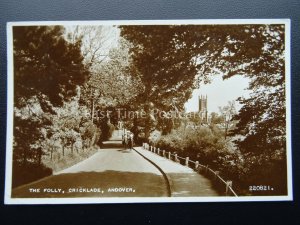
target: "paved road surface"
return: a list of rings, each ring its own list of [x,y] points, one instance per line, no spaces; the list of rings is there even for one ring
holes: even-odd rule
[[[196,196],[217,196],[219,195],[214,189],[210,180],[199,174],[192,169],[175,162],[167,159],[163,157],[157,155],[149,151],[145,150],[141,147],[137,147],[135,150],[144,156],[149,159],[161,168],[167,176],[170,182],[171,190],[171,197],[182,197],[187,196],[185,197]]]
[[[124,150],[121,146],[121,141],[117,130],[109,141],[103,143],[104,148],[100,150],[89,158],[75,165],[57,173],[51,176],[24,186],[14,189],[12,193],[12,197],[28,198],[29,197],[34,198],[57,197],[55,198],[78,197],[164,197],[170,196],[166,180],[160,170],[150,162],[143,157],[145,157],[149,159],[157,165],[166,173],[171,185],[172,196],[213,196],[218,195],[213,189],[209,180],[196,173],[191,169],[161,157],[141,148],[136,148],[137,151],[131,150]]]
[[[85,160],[52,176],[22,187],[14,189],[12,195],[14,197],[128,197],[132,196],[139,197],[153,197],[168,196],[168,191],[165,180],[161,173],[156,167],[146,160],[133,150],[124,150],[121,146],[120,138],[116,136],[119,133],[115,132],[111,140],[103,143],[104,149],[100,149],[96,154]],[[40,188],[40,192],[35,191]]]

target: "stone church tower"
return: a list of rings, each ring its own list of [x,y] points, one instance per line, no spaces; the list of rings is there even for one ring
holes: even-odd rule
[[[208,107],[207,99],[207,95],[205,96],[201,95],[200,97],[199,95],[199,113],[202,119],[202,123],[208,123],[208,110],[207,105]]]

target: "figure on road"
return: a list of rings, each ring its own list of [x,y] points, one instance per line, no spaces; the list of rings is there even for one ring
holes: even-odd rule
[[[129,133],[128,143],[129,145],[130,150],[132,150],[133,146],[133,133]]]
[[[128,143],[128,136],[125,132],[122,136],[122,143],[124,147],[125,151],[127,149]]]

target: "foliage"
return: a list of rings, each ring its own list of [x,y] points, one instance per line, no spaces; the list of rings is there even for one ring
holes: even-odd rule
[[[259,36],[262,41],[259,50],[260,57],[253,63],[249,64],[247,74],[251,79],[249,88],[252,92],[248,99],[239,98],[240,102],[243,106],[236,118],[239,122],[235,131],[236,134],[243,134],[244,138],[237,141],[239,148],[247,157],[249,164],[249,171],[253,173],[252,169],[256,171],[256,180],[262,180],[268,184],[273,185],[277,193],[287,193],[287,188],[286,183],[287,177],[286,170],[286,123],[285,67],[285,62],[284,27],[280,25],[269,25],[254,32],[259,32],[263,35]],[[272,179],[267,179],[272,175]],[[248,31],[253,33],[254,31]]]
[[[264,25],[205,25],[201,26],[187,25],[161,25],[127,26],[121,26],[121,35],[133,44],[131,50],[133,61],[131,70],[140,75],[145,90],[139,95],[140,102],[152,102],[155,108],[162,110],[169,110],[175,98],[177,109],[181,110],[184,104],[190,96],[193,88],[197,87],[200,81],[209,82],[210,77],[216,74],[223,74],[224,80],[236,75],[250,77],[249,89],[251,93],[249,99],[239,98],[240,102],[243,106],[234,119],[239,121],[234,133],[245,136],[236,141],[241,153],[247,158],[245,167],[252,178],[256,176],[262,180],[275,186],[282,193],[286,193],[286,153],[285,76],[285,49],[284,42],[285,26],[280,24]],[[170,148],[176,148],[173,139],[170,144]],[[276,176],[271,180],[269,169]],[[225,130],[231,120],[225,120]],[[259,165],[264,158],[265,167]],[[210,148],[209,142],[204,144]]]
[[[43,174],[45,175],[49,174],[49,170],[45,169],[42,163],[42,157],[48,154],[45,139],[49,138],[58,139],[57,135],[53,135],[53,116],[57,113],[55,107],[59,107],[63,106],[64,102],[69,101],[78,91],[77,86],[84,83],[87,73],[82,62],[83,58],[80,51],[80,42],[72,43],[67,42],[63,36],[64,29],[59,26],[14,26],[13,31],[14,57],[14,123],[13,167],[17,171],[24,169],[20,178],[18,175],[13,176],[13,183],[18,185],[24,182],[30,182],[35,177],[30,175],[35,169],[37,175],[36,179]],[[73,134],[69,133],[65,133],[68,142],[74,142]],[[53,150],[54,144],[51,148]]]
[[[76,86],[84,83],[87,73],[82,62],[83,58],[80,51],[80,42],[73,43],[68,43],[63,36],[64,29],[59,26],[17,26],[13,28],[14,52],[14,64],[15,94],[14,92],[15,102],[18,106],[31,97],[34,96],[38,97],[43,110],[47,111],[51,110],[48,101],[55,106],[61,106],[63,102],[76,93]]]
[[[66,153],[64,157],[63,157],[57,152],[53,154],[53,158],[51,159],[48,157],[44,157],[43,160],[43,164],[54,172],[58,172],[69,167],[74,165],[88,158],[97,152],[100,149],[96,146],[93,146],[88,149],[84,149],[80,148],[81,150],[73,154],[69,151],[66,151]]]
[[[30,163],[34,164],[38,164],[37,156],[39,155],[37,149],[32,146],[34,144],[38,142],[42,135],[40,129],[36,129],[36,127],[40,127],[40,121],[36,119],[34,120],[28,118],[24,119],[22,119],[19,117],[15,117],[14,124],[14,151],[13,153],[14,163],[19,165],[20,166],[25,166]]]
[[[160,139],[161,137],[161,132],[157,130],[156,130],[152,132],[151,133],[149,139],[150,144],[152,145],[156,145]]]
[[[275,189],[271,194],[281,194],[286,192],[285,187],[282,183],[282,180],[276,178],[284,176],[285,170],[282,169],[282,162],[278,159],[272,159],[267,154],[256,156],[251,155],[253,154],[245,154],[239,150],[238,146],[234,142],[234,137],[228,137],[225,141],[223,129],[215,125],[211,125],[209,126],[188,127],[175,130],[173,130],[170,134],[161,136],[159,140],[152,143],[157,147],[177,154],[182,157],[188,157],[194,161],[198,161],[203,165],[207,165],[214,170],[220,172],[221,177],[227,180],[232,180],[234,184],[234,189],[241,195],[249,195],[249,185],[269,185]],[[273,174],[275,169],[277,173]],[[263,194],[270,194],[264,192]]]
[[[46,153],[43,159],[43,163],[56,172],[74,164],[86,158],[97,151],[94,149],[96,148],[101,134],[101,130],[89,120],[89,115],[85,112],[89,111],[85,107],[80,105],[78,101],[79,99],[79,94],[70,101],[64,103],[63,107],[55,108],[56,114],[52,116],[53,120],[53,123],[51,127],[45,131],[46,135],[43,139],[42,146]]]
[[[91,75],[86,83],[82,87],[82,93],[80,101],[81,103],[86,105],[90,110],[92,115],[95,115],[94,111],[97,110],[104,111],[112,108],[121,107],[133,103],[136,96],[140,89],[140,84],[139,77],[133,77],[128,70],[130,62],[130,56],[128,52],[129,47],[129,43],[125,40],[121,39],[119,42],[117,47],[111,49],[108,54],[108,59],[104,61],[99,65],[93,68]]]
[[[234,145],[231,145],[231,140],[224,140],[223,135],[224,132],[216,126],[212,127],[204,126],[200,126],[196,127],[182,127],[177,130],[173,130],[170,134],[162,136],[156,145],[158,147],[167,151],[176,152],[179,156],[184,157],[188,156],[191,160],[196,161],[203,165],[207,165],[214,170],[219,171],[221,176],[229,180],[233,180],[235,187],[238,191],[241,189],[241,180],[244,176],[243,170],[244,168],[244,160],[243,156]]]
[[[285,66],[284,25],[261,25],[181,25],[121,26],[121,37],[116,47],[106,51],[105,27],[76,27],[72,34],[66,35],[62,26],[21,26],[13,28],[14,60],[14,153],[14,168],[42,168],[42,158],[60,161],[62,156],[71,154],[71,158],[90,148],[100,140],[109,138],[114,128],[112,124],[117,121],[115,114],[94,119],[95,112],[110,109],[115,112],[119,108],[124,108],[146,116],[139,118],[124,118],[125,128],[132,130],[138,140],[150,140],[163,148],[181,153],[218,169],[228,178],[239,182],[240,186],[252,184],[258,180],[274,187],[278,193],[286,193],[286,159]],[[232,103],[220,110],[220,115],[213,113],[210,125],[203,125],[200,116],[191,119],[197,126],[189,127],[180,125],[189,121],[174,116],[157,116],[162,112],[183,112],[184,103],[189,99],[194,88],[198,87],[201,81],[208,82],[215,74],[223,74],[224,80],[236,75],[250,77],[250,98],[239,98],[243,108],[236,114]],[[238,121],[233,132],[234,137],[228,135],[236,121]],[[231,144],[233,139],[236,145]]]
[[[140,101],[151,101],[160,109],[167,108],[171,105],[173,100],[176,99],[178,110],[183,109],[183,105],[189,98],[192,90],[200,84],[200,81],[209,82],[210,77],[221,72],[227,77],[237,74],[246,74],[249,69],[244,63],[251,63],[255,59],[259,59],[261,52],[259,47],[263,47],[266,41],[263,37],[262,29],[268,29],[263,25],[205,25],[201,26],[187,25],[140,25],[136,26],[121,26],[121,35],[132,43],[131,52],[133,60],[131,68],[135,74],[140,74],[142,82],[145,88],[140,97]]]
[[[144,90],[139,97],[139,102],[153,102],[156,107],[162,109],[170,107],[174,98],[183,103],[189,98],[192,90],[196,73],[195,67],[193,67],[190,57],[192,57],[180,45],[176,36],[181,28],[174,26],[121,26],[121,35],[132,43],[133,47],[131,48],[133,63],[131,68],[134,75],[141,74],[141,80],[144,86]]]
[[[114,47],[113,41],[111,40],[111,36],[116,35],[117,30],[113,27],[109,26],[98,26],[79,25],[73,26],[68,27],[66,38],[71,43],[81,42],[81,53],[84,58],[83,62],[86,68],[91,72],[97,70],[97,67],[103,63],[109,57],[108,53],[110,48]]]
[[[102,131],[100,139],[101,141],[106,140],[107,140],[111,137],[113,132],[115,128],[113,124],[112,125],[107,117],[103,117],[105,118],[100,118],[97,122],[98,127],[100,127],[101,131]]]
[[[224,138],[226,139],[230,130],[232,130],[234,126],[236,123],[237,122],[233,120],[234,116],[237,114],[235,106],[235,101],[229,101],[227,105],[222,107],[219,107],[219,109],[221,116],[221,123],[220,123],[224,130]],[[216,121],[216,118],[213,119]]]

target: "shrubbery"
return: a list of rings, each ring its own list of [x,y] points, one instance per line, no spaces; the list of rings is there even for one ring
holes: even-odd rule
[[[55,133],[50,137],[56,137],[56,139],[50,139],[45,138],[43,148],[45,153],[43,159],[43,163],[56,172],[66,168],[86,158],[96,152],[97,145],[101,134],[101,130],[92,122],[87,118],[82,117],[78,119],[73,121],[72,126],[66,127],[59,127]]]
[[[200,164],[206,165],[216,171],[219,171],[221,176],[226,180],[232,180],[235,188],[240,194],[245,187],[244,183],[245,174],[246,170],[244,157],[242,155],[229,138],[224,139],[224,135],[221,129],[215,126],[202,126],[194,128],[189,127],[185,128],[182,127],[177,130],[173,130],[170,134],[162,136],[155,144],[158,147],[167,151],[176,152],[179,156],[186,157],[188,156],[192,161],[199,161]]]
[[[115,129],[114,125],[112,123],[111,124],[107,118],[104,118],[100,120],[97,123],[97,125],[101,131],[100,139],[99,140],[100,142],[106,140],[107,140],[112,136],[113,132]]]
[[[182,157],[188,157],[194,161],[199,161],[200,164],[205,165],[214,170],[220,172],[220,176],[227,180],[233,181],[233,189],[240,195],[248,195],[252,194],[259,195],[263,195],[286,194],[286,183],[282,181],[286,179],[286,165],[282,165],[286,162],[286,159],[282,159],[278,157],[271,157],[265,154],[260,156],[247,153],[247,154],[242,153],[234,143],[235,137],[229,137],[225,140],[223,130],[214,125],[211,126],[202,126],[194,128],[189,127],[185,128],[182,127],[176,130],[173,130],[170,134],[161,136],[159,140],[153,141],[153,137],[149,139],[150,143],[161,149],[175,153]],[[275,190],[271,192],[266,192],[262,191],[253,193],[249,192],[249,187],[254,185],[268,185]],[[154,133],[149,137],[155,136]]]

